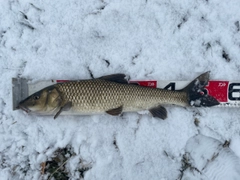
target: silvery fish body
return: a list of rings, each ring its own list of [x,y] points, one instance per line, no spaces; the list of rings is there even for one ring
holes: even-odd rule
[[[19,103],[19,108],[20,108],[26,111],[32,111],[40,113],[43,112],[51,114],[56,114],[55,118],[63,111],[70,111],[79,114],[88,114],[103,113],[105,112],[112,115],[118,115],[124,112],[145,110],[149,110],[154,117],[158,117],[164,120],[167,116],[167,110],[161,105],[168,104],[173,104],[181,106],[211,106],[219,104],[217,100],[208,95],[202,94],[203,90],[209,79],[209,73],[207,72],[198,77],[185,88],[182,90],[176,91],[154,88],[144,87],[133,84],[128,84],[124,74],[117,74],[101,77],[97,79],[75,81],[71,81],[57,84],[43,89],[35,93]]]
[[[100,79],[95,79],[93,80],[88,80],[76,82],[71,82],[59,84],[55,86],[62,94],[64,98],[68,101],[72,102],[72,108],[76,111],[84,113],[103,112],[123,106],[122,110],[123,112],[130,111],[137,111],[157,106],[161,104],[174,104],[182,106],[188,106],[187,94],[186,92],[163,90],[165,89],[158,89],[139,86],[138,85],[124,84],[108,81]]]

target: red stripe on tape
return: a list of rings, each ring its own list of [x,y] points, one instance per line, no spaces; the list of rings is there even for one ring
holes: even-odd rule
[[[228,89],[229,81],[209,81],[209,84],[205,87],[207,90],[209,95],[213,96],[215,98],[220,102],[228,102]]]
[[[149,81],[130,81],[129,83],[135,84],[133,83],[135,83],[141,86],[149,87],[153,88],[157,88],[157,81],[153,80]]]
[[[70,80],[56,80],[57,83],[68,82]]]

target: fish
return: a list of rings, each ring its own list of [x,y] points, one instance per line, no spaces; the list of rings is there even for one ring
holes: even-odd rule
[[[128,83],[128,81],[125,74],[115,74],[99,77],[100,78],[72,81],[58,83],[47,87],[29,96],[18,104],[17,109],[21,109],[27,113],[32,112],[39,114],[45,114],[54,115],[54,120],[64,111],[68,111],[79,114],[87,115],[105,113],[115,116],[120,115],[124,112],[133,112],[137,111],[148,110],[153,117],[163,119],[167,119],[167,111],[164,105],[167,104],[171,104],[186,107],[190,106],[201,107],[211,107],[219,104],[218,100],[204,92],[204,88],[208,84],[209,78],[209,72],[205,72],[196,78],[184,88],[180,90],[170,90],[157,88],[145,87],[134,84]]]

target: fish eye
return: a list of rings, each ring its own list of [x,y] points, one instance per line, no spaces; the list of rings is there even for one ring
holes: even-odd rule
[[[35,99],[33,100],[38,100],[40,97],[37,95],[36,94],[33,98]]]

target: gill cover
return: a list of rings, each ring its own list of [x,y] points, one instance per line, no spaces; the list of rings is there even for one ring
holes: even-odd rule
[[[50,112],[58,108],[62,101],[59,91],[57,90],[55,86],[50,86],[48,87],[43,89],[33,94],[24,100],[19,103],[18,108],[19,108],[27,112],[31,111],[36,112],[40,112],[38,113],[45,112]]]

